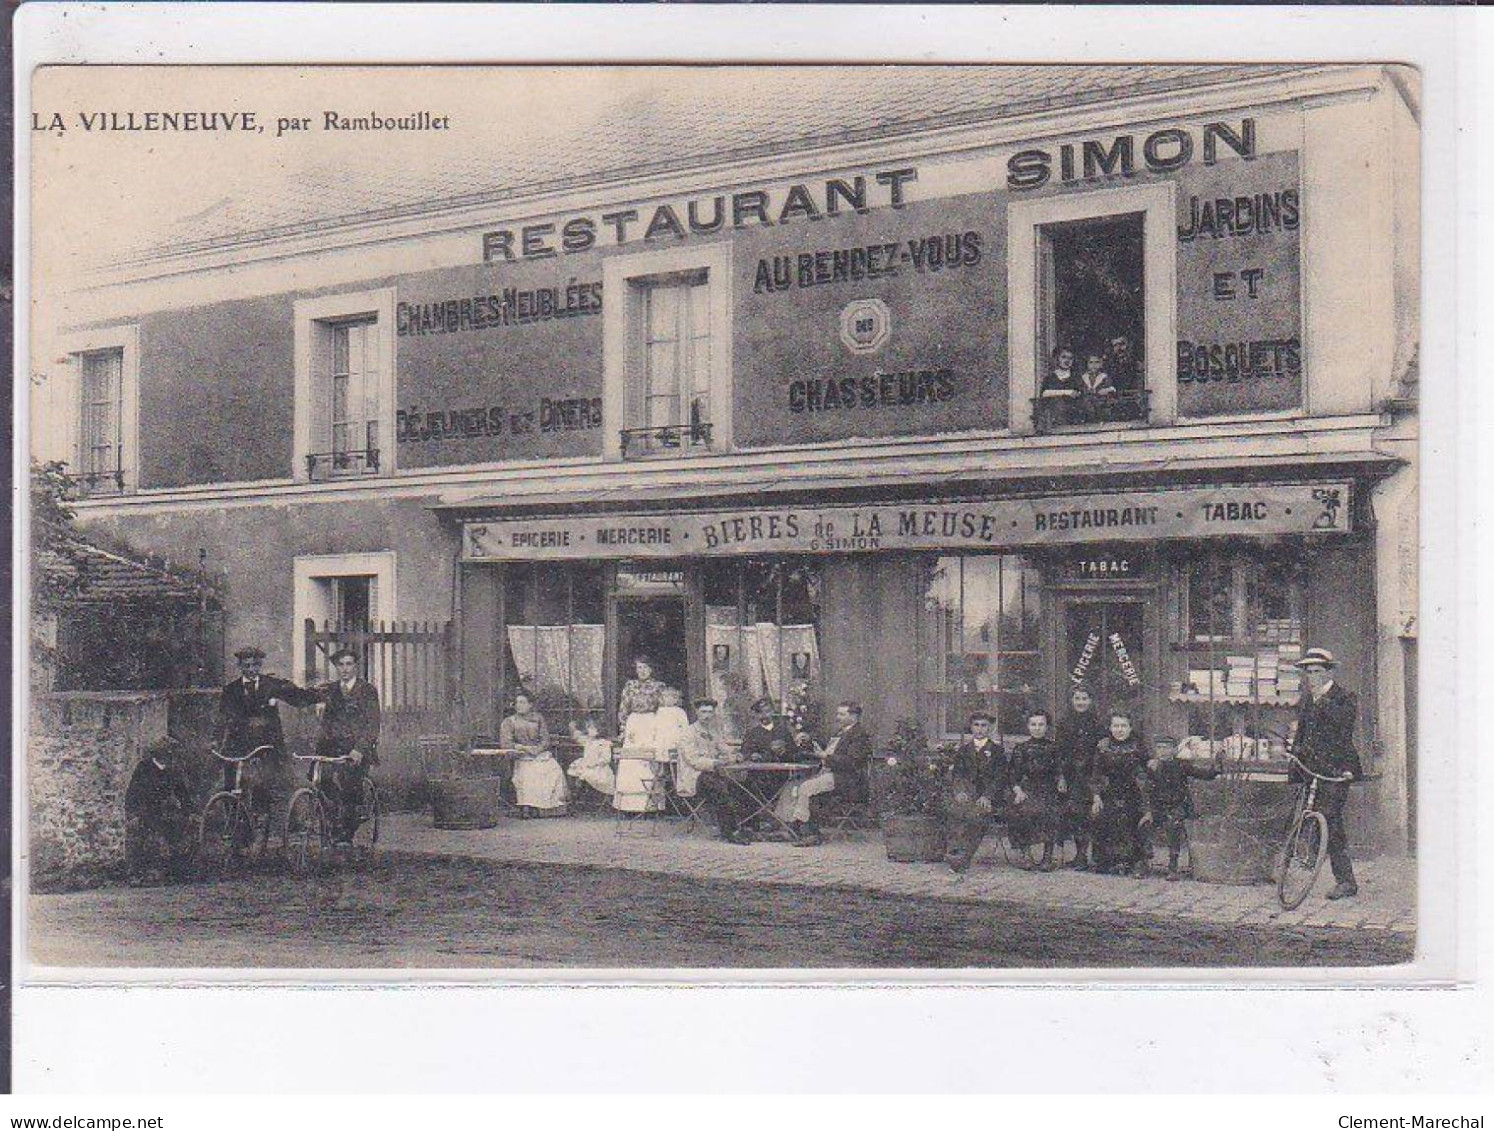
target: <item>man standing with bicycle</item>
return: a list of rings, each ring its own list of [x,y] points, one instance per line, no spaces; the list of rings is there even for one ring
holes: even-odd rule
[[[332,658],[338,674],[337,680],[316,689],[315,694],[324,705],[315,750],[317,756],[327,758],[347,758],[346,762],[328,766],[322,783],[324,791],[337,807],[334,839],[341,844],[350,843],[362,819],[360,808],[365,779],[371,766],[377,764],[377,748],[380,726],[380,706],[378,691],[358,674],[358,656],[351,649],[341,648]]]
[[[1327,849],[1335,883],[1326,898],[1334,900],[1355,896],[1358,892],[1344,826],[1344,811],[1351,781],[1364,776],[1353,738],[1358,711],[1356,697],[1335,682],[1333,675],[1337,665],[1333,654],[1325,648],[1308,649],[1296,666],[1302,670],[1308,691],[1301,699],[1291,751],[1311,772],[1331,778],[1349,775],[1349,780],[1320,782],[1316,807],[1327,823]],[[1303,774],[1294,768],[1290,779],[1303,781]]]
[[[310,706],[319,701],[315,692],[306,690],[287,680],[261,672],[266,653],[253,645],[235,651],[241,676],[224,686],[220,695],[217,725],[219,751],[225,758],[242,758],[260,747],[269,746],[271,751],[257,760],[250,772],[249,805],[261,832],[261,849],[268,838],[272,813],[283,808],[290,793],[293,774],[286,749],[278,705],[283,702],[298,708]],[[234,765],[226,765],[224,790],[234,789]]]

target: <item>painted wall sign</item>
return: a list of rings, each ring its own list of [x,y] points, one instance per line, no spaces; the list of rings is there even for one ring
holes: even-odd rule
[[[482,238],[483,262],[510,262],[552,258],[602,247],[715,234],[727,229],[780,225],[800,220],[815,221],[849,212],[862,213],[878,207],[901,207],[905,198],[905,186],[918,178],[914,166],[765,189],[758,188],[639,207],[615,207],[485,232]]]
[[[685,575],[683,570],[671,570],[661,569],[649,570],[623,566],[617,570],[617,591],[622,594],[682,594],[685,589]]]
[[[414,303],[400,301],[396,307],[396,333],[402,337],[528,325],[554,319],[598,315],[602,310],[602,281],[579,282],[573,278],[561,285],[531,289],[506,287],[495,293]]]
[[[520,435],[536,430],[542,433],[584,431],[601,427],[602,419],[601,397],[556,399],[542,397],[537,408],[508,411],[502,405],[470,408],[450,408],[434,411],[422,411],[418,405],[396,411],[396,441],[401,444],[439,442],[509,434]]]
[[[1062,579],[1069,581],[1147,581],[1153,574],[1153,558],[1146,548],[1118,549],[1102,552],[1088,552],[1064,559],[1061,569]]]
[[[1191,172],[1180,185],[1178,205],[1178,338],[1176,349],[1179,411],[1187,416],[1292,408],[1300,404],[1303,376],[1300,298],[1300,229],[1302,214],[1296,153],[1280,153]]]
[[[859,299],[847,304],[841,311],[839,325],[842,344],[854,354],[862,355],[876,353],[886,344],[891,332],[891,315],[885,303],[879,299]]]
[[[1012,155],[1007,162],[1007,188],[1016,191],[1038,189],[1055,179],[1065,185],[1117,176],[1131,176],[1139,172],[1163,174],[1179,171],[1200,156],[1205,167],[1215,165],[1225,150],[1249,161],[1256,156],[1256,120],[1246,117],[1237,124],[1211,121],[1200,128],[1169,127],[1145,134],[1127,133],[1040,148],[1024,149]]]
[[[498,519],[465,523],[462,556],[467,561],[608,558],[667,558],[774,553],[842,553],[887,550],[975,550],[1016,546],[1348,531],[1349,483],[1308,485],[1244,485],[966,503],[777,508],[666,515],[608,515],[537,519]]]

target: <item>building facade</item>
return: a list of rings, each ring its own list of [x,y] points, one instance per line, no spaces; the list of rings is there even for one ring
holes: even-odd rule
[[[860,700],[876,734],[914,717],[932,738],[959,734],[978,708],[1016,737],[1034,705],[1059,712],[1076,682],[1137,715],[1144,731],[1270,747],[1284,736],[1297,690],[1290,662],[1308,645],[1333,649],[1359,698],[1375,839],[1404,847],[1413,834],[1417,511],[1418,136],[1415,76],[1389,67],[1087,68],[1088,87],[1061,68],[994,69],[954,110],[921,108],[950,76],[904,75],[857,120],[753,135],[624,168],[579,151],[568,174],[462,196],[190,240],[114,268],[72,297],[51,364],[47,436],[80,477],[79,517],[147,552],[189,559],[202,547],[227,581],[228,638],[264,646],[273,668],[309,679],[307,622],[449,621],[455,643],[460,730],[490,734],[520,682],[536,690],[556,732],[581,713],[615,725],[619,691],[642,653],[665,682],[741,710],[763,694],[786,704]]]

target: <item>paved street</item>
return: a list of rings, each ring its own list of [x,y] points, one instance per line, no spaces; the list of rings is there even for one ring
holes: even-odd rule
[[[875,834],[858,834],[810,851],[772,843],[737,849],[669,825],[622,837],[605,818],[505,823],[494,831],[440,832],[419,814],[391,818],[379,852],[312,881],[298,880],[272,869],[226,882],[32,896],[31,951],[38,962],[56,965],[513,968],[528,967],[815,967],[1311,966],[1378,965],[1409,960],[1413,946],[1409,864],[1369,861],[1364,870],[1365,896],[1349,904],[1326,904],[1319,895],[1296,913],[1276,915],[1271,888],[1235,888],[1074,874],[1036,875],[1012,869],[989,844],[964,882],[954,882],[941,866],[889,864]]]

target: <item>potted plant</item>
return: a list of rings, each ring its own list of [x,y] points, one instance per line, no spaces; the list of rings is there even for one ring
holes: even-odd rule
[[[903,719],[896,724],[893,737],[883,755],[873,763],[871,779],[874,802],[882,830],[888,859],[899,862],[935,862],[943,859],[945,847],[944,799],[951,760],[949,752],[939,748],[930,748],[915,720]]]

